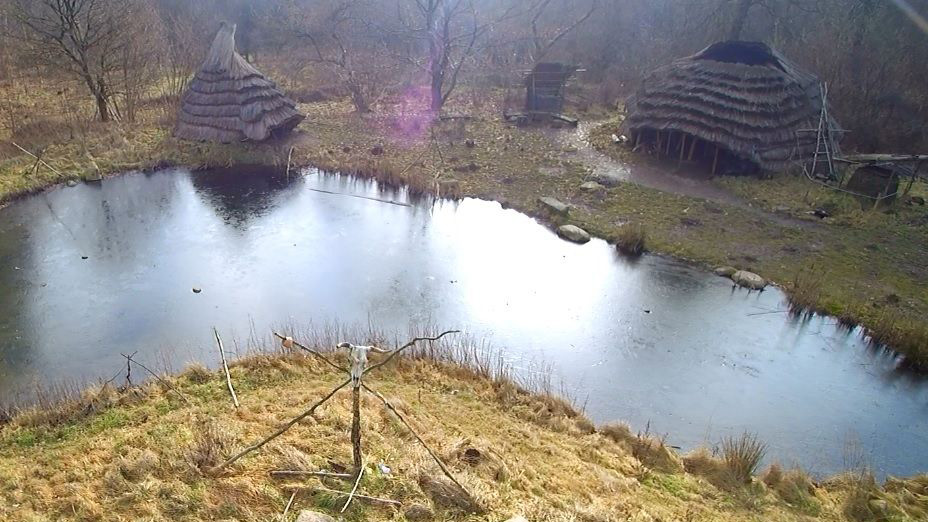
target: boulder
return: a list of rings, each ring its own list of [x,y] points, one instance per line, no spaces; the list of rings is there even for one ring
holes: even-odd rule
[[[574,225],[563,225],[557,229],[558,236],[573,242],[582,244],[590,241],[590,235],[584,230]]]
[[[547,211],[553,213],[566,216],[569,210],[569,206],[553,197],[542,197],[538,199],[539,204]]]
[[[585,192],[601,193],[606,191],[606,187],[599,183],[595,181],[586,181],[580,185],[580,189]]]
[[[435,505],[450,509],[455,509],[467,513],[482,513],[483,509],[471,495],[449,480],[443,477],[436,477],[423,472],[418,479],[418,483],[423,492],[431,498]]]
[[[589,181],[594,181],[607,187],[613,187],[621,183],[622,179],[617,173],[608,171],[594,171],[588,178]]]
[[[412,522],[427,521],[433,519],[434,515],[433,511],[429,508],[420,504],[412,504],[404,510],[404,517],[408,520]]]
[[[743,287],[751,289],[760,290],[766,287],[767,283],[762,277],[749,271],[740,270],[731,275],[732,280],[737,284]]]
[[[301,510],[295,522],[336,522],[334,518],[326,514],[315,511],[307,510]]]
[[[717,275],[724,277],[731,277],[738,271],[736,268],[729,266],[720,266],[715,269],[714,272]]]

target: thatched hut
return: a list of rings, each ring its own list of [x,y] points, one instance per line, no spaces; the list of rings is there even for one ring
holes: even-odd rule
[[[264,76],[235,51],[235,26],[223,23],[214,40],[206,59],[196,74],[183,98],[174,135],[179,138],[197,141],[210,141],[228,143],[247,140],[262,141],[274,135],[288,132],[298,125],[305,117],[295,109],[295,103],[278,90],[275,83]]]
[[[658,153],[683,159],[711,162],[713,174],[720,165],[741,172],[748,170],[778,171],[784,169],[791,160],[810,157],[816,149],[816,133],[808,130],[818,128],[822,110],[821,82],[763,43],[755,42],[728,41],[714,44],[694,55],[677,60],[652,72],[626,104],[628,115],[623,127],[636,146],[647,145]],[[828,128],[836,129],[837,125],[830,121]]]

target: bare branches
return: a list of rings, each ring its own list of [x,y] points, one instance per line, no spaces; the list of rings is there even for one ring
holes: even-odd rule
[[[127,363],[131,363],[140,367],[146,371],[162,384],[175,393],[185,402],[190,402],[189,399],[169,382],[163,378],[143,364],[137,361],[133,358],[135,354],[134,353],[130,355],[120,354],[127,359]]]

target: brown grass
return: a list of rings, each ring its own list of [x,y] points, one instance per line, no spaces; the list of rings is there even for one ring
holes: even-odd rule
[[[639,256],[645,252],[646,248],[646,232],[644,226],[639,223],[629,223],[622,226],[617,230],[614,238],[619,251],[631,256]]]
[[[728,436],[723,439],[720,446],[723,460],[727,469],[738,482],[749,483],[766,453],[766,444],[760,441],[755,434],[744,433],[739,436]]]

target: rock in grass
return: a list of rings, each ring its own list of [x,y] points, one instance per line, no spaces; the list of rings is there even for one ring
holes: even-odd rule
[[[326,514],[314,511],[308,510],[302,510],[297,517],[296,522],[336,522],[334,518]]]
[[[716,275],[724,277],[731,277],[738,271],[736,268],[729,266],[720,266],[715,269],[714,272]]]
[[[455,509],[467,513],[482,513],[483,509],[471,495],[446,478],[442,477],[436,477],[423,472],[418,479],[418,483],[423,492],[431,498],[435,505],[451,509]]]
[[[432,520],[434,517],[433,511],[429,508],[420,504],[413,504],[406,508],[404,512],[404,517],[411,522],[416,522]]]
[[[612,187],[616,186],[622,182],[621,177],[617,173],[606,171],[598,171],[591,174],[588,179],[591,181],[596,182],[607,187]]]
[[[751,289],[760,290],[766,287],[767,283],[762,277],[749,271],[739,270],[731,276],[732,280],[737,284],[743,287]]]
[[[542,197],[538,199],[539,204],[546,210],[553,213],[567,216],[569,209],[568,205],[552,197]]]
[[[564,225],[559,227],[557,231],[558,235],[563,238],[573,242],[582,244],[590,241],[590,235],[584,230],[574,225]]]
[[[580,189],[585,192],[600,193],[605,191],[606,187],[599,183],[595,181],[588,181],[580,184]]]

